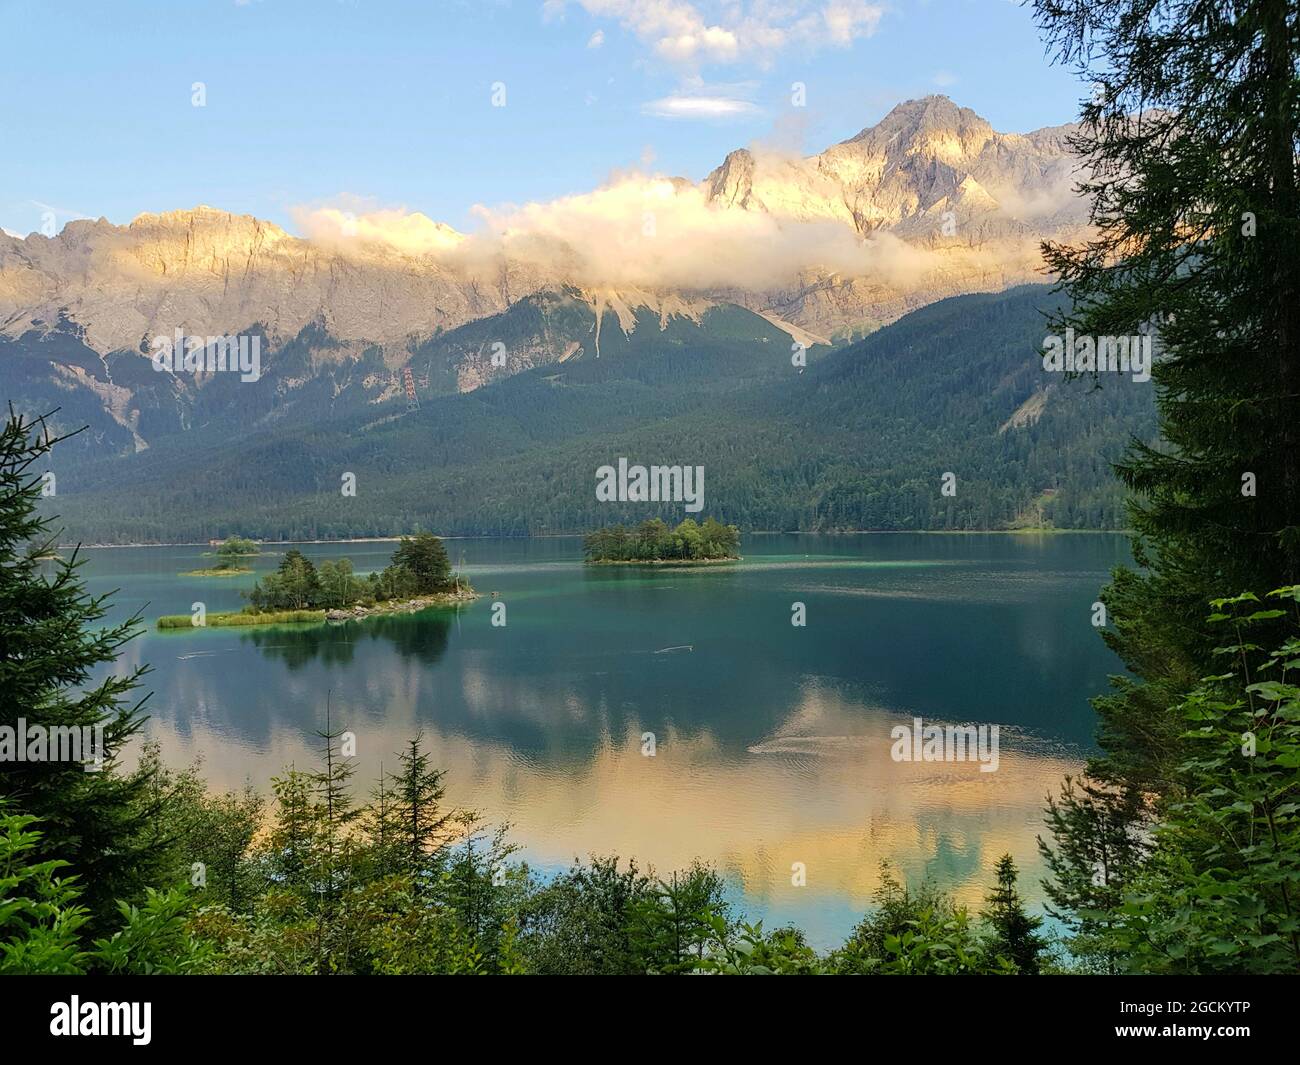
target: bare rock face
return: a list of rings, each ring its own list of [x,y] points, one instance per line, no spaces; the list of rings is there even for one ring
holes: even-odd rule
[[[879,123],[813,157],[758,156],[748,150],[733,151],[703,182],[711,203],[728,208],[760,212],[795,222],[827,221],[850,227],[866,243],[868,267],[860,276],[806,274],[782,290],[735,297],[749,307],[762,304],[798,324],[825,335],[881,325],[933,300],[972,291],[987,291],[1042,278],[1040,244],[1044,238],[1075,239],[1085,231],[1088,206],[1073,193],[1081,174],[1067,142],[1075,126],[1052,127],[1024,135],[998,133],[983,118],[940,95],[898,105]]]
[[[291,236],[271,223],[202,206],[193,210],[141,216],[122,228],[102,220],[71,222],[57,237],[0,238],[0,329],[10,337],[51,325],[62,317],[83,327],[85,342],[96,351],[137,350],[153,335],[169,335],[178,326],[195,335],[217,335],[263,325],[271,339],[291,338],[310,322],[321,321],[336,338],[389,344],[498,311],[536,287],[504,270],[468,281],[432,258],[414,258],[375,244],[347,254]],[[522,291],[511,292],[512,280]]]
[[[957,235],[943,232],[941,212],[953,210],[958,232],[975,222],[984,238],[1085,223],[1087,207],[1073,195],[1076,165],[1066,142],[1074,126],[1053,127],[1025,135],[997,133],[983,118],[940,95],[898,105],[879,123],[818,155],[805,158],[758,156],[748,150],[733,151],[703,182],[713,203],[800,220],[827,219],[850,225],[863,237],[882,229],[925,240]]]
[[[1088,212],[1072,190],[1079,177],[1066,126],[1019,134],[998,133],[980,116],[939,95],[900,104],[874,126],[811,157],[782,156],[756,149],[733,150],[702,182],[667,182],[672,194],[687,197],[702,225],[723,219],[725,233],[757,234],[756,243],[730,246],[721,262],[736,265],[734,287],[681,288],[591,277],[591,261],[569,235],[540,230],[513,244],[488,242],[468,256],[365,240],[332,243],[294,237],[272,223],[207,207],[140,216],[124,227],[103,220],[70,222],[57,236],[0,237],[0,378],[16,398],[95,424],[85,411],[102,413],[102,423],[87,440],[113,453],[148,446],[148,440],[248,408],[232,425],[259,424],[284,416],[294,395],[310,393],[318,406],[341,394],[372,403],[402,394],[404,371],[413,369],[420,386],[467,392],[522,369],[597,355],[610,327],[628,331],[639,321],[699,320],[708,307],[731,302],[758,313],[802,341],[855,337],[936,299],[1042,279],[1039,245],[1044,238],[1074,239],[1084,232]],[[257,391],[225,391],[225,382],[144,373],[153,340],[180,328],[190,335],[260,334],[270,372]],[[495,333],[455,334],[550,293],[590,310],[543,310],[538,324],[493,361]],[[771,257],[770,234],[799,257],[756,276],[743,260]],[[447,248],[467,238],[425,220]],[[677,254],[697,256],[712,247],[708,234]],[[682,233],[649,249],[671,255]]]

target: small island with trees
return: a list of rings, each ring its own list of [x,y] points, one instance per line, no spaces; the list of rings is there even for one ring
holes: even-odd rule
[[[190,615],[165,615],[157,621],[158,628],[220,627],[347,620],[388,613],[412,612],[430,607],[470,601],[478,596],[468,582],[453,570],[441,539],[426,532],[402,538],[387,567],[362,577],[354,574],[351,559],[324,560],[318,566],[294,547],[285,554],[276,571],[268,574],[243,595],[250,601],[243,611],[208,615],[200,624]]]
[[[260,545],[253,540],[239,537],[231,537],[218,545],[215,554],[217,561],[214,566],[182,573],[181,576],[230,576],[245,575],[254,571],[243,563],[260,556]],[[211,552],[206,556],[211,558]]]
[[[709,516],[702,524],[688,517],[674,529],[658,518],[647,519],[634,528],[617,525],[601,528],[584,536],[585,560],[592,564],[654,564],[659,563],[683,565],[739,561],[740,533],[736,526],[723,524]]]

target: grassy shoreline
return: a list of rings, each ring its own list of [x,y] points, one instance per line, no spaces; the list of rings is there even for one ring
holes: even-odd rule
[[[179,629],[229,627],[241,627],[276,624],[322,623],[326,620],[326,611],[322,609],[266,612],[259,614],[245,613],[241,611],[208,614],[203,625],[194,625],[192,615],[186,614],[161,616],[157,619],[156,629]]]
[[[155,627],[160,630],[226,627],[244,627],[283,624],[324,624],[332,621],[355,620],[400,613],[413,613],[426,609],[470,602],[479,597],[479,593],[467,587],[455,592],[425,595],[403,600],[385,601],[368,606],[358,605],[346,608],[327,608],[250,613],[238,611],[208,614],[204,625],[194,625],[190,614],[165,615],[158,618]]]

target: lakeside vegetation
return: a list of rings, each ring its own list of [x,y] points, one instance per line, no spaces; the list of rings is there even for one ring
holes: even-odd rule
[[[385,570],[362,578],[354,574],[351,559],[324,560],[318,567],[297,548],[288,550],[276,571],[257,582],[245,595],[252,613],[286,610],[345,610],[359,605],[369,607],[389,602],[444,595],[473,594],[469,583],[453,571],[441,538],[423,531],[412,537],[402,537]]]
[[[659,518],[649,519],[630,529],[622,525],[604,527],[584,536],[584,551],[588,563],[648,563],[669,562],[683,564],[698,562],[734,561],[739,559],[740,533],[734,525],[724,525],[709,516],[702,524],[689,517],[673,529]]]
[[[245,575],[254,571],[243,563],[260,556],[260,546],[254,541],[238,537],[231,537],[219,545],[215,555],[218,561],[213,567],[198,569],[181,574],[181,576],[215,576],[219,577]]]
[[[200,625],[189,615],[164,615],[157,620],[158,629],[182,629],[194,627],[237,627],[280,624],[321,623],[329,619],[331,612],[353,612],[357,617],[474,598],[475,594],[469,583],[453,571],[441,539],[425,532],[401,539],[386,569],[363,578],[354,575],[352,562],[347,558],[325,560],[318,566],[295,547],[285,553],[276,571],[256,582],[251,590],[243,593],[250,603],[242,611],[208,614]]]
[[[215,613],[206,615],[202,626],[196,625],[192,615],[163,615],[156,620],[157,629],[189,629],[195,627],[241,627],[258,625],[320,623],[326,620],[326,610],[286,610],[280,611],[247,612],[249,611]]]

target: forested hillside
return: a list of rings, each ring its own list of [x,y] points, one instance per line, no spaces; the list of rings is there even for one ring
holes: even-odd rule
[[[181,434],[126,461],[59,464],[58,508],[70,534],[88,542],[203,540],[235,531],[264,538],[325,538],[402,533],[422,526],[448,535],[576,532],[656,516],[675,523],[683,517],[681,504],[599,503],[594,493],[595,468],[624,456],[632,463],[704,466],[706,509],[743,530],[992,529],[1028,525],[1086,528],[1122,527],[1121,496],[1108,467],[1133,436],[1154,437],[1152,386],[1116,376],[1069,382],[1041,370],[1044,311],[1057,305],[1047,286],[1026,286],[1003,294],[956,297],[920,310],[852,346],[826,355],[815,348],[805,370],[792,364],[790,337],[774,327],[755,341],[752,315],[735,307],[708,311],[705,329],[636,330],[616,358],[589,358],[530,370],[466,394],[441,396],[408,413],[404,402],[239,437],[214,429]],[[356,474],[356,497],[340,494],[345,473]],[[944,473],[955,475],[955,495],[940,493]]]

